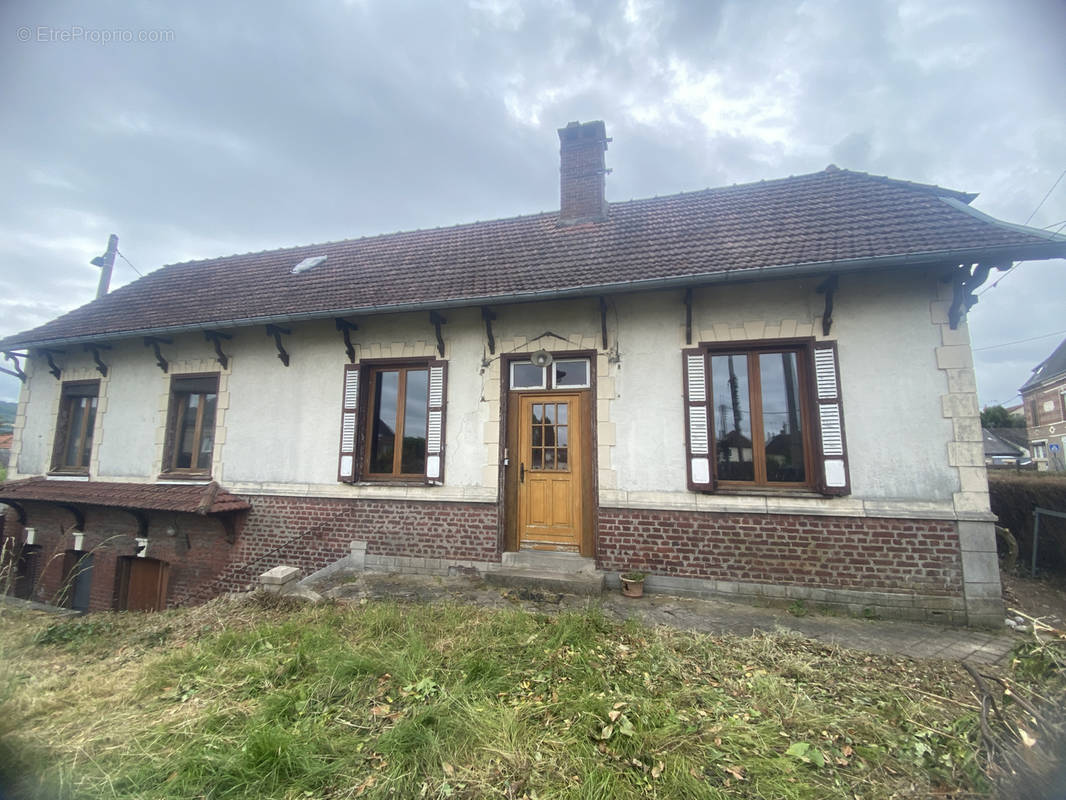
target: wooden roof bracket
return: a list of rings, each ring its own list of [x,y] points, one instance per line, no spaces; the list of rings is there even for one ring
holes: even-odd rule
[[[105,378],[108,374],[108,366],[101,360],[99,350],[111,350],[111,345],[90,343],[83,346],[85,351],[91,353],[96,366],[97,371]]]
[[[336,330],[342,332],[346,353],[350,363],[355,364],[355,354],[354,347],[351,340],[351,332],[359,329],[359,325],[339,317],[335,319]]]
[[[430,321],[434,326],[436,335],[438,353],[442,359],[445,354],[445,346],[441,330],[441,326],[447,323],[447,319],[435,311],[430,311],[429,315]]]
[[[163,372],[167,374],[169,366],[168,362],[161,353],[160,344],[172,344],[173,340],[169,338],[157,337],[144,337],[144,347],[152,347],[156,358],[156,362]]]
[[[0,498],[0,503],[9,507],[15,511],[19,524],[23,526],[26,526],[28,519],[24,507],[16,501],[7,499]]]
[[[213,343],[217,361],[224,370],[228,367],[229,357],[223,352],[221,340],[232,340],[232,335],[212,330],[204,330],[205,340]]]
[[[5,351],[3,354],[6,360],[13,362],[14,370],[0,367],[0,372],[11,375],[18,378],[24,384],[27,379],[27,375],[22,369],[19,360],[20,355],[12,352]]]
[[[985,282],[991,269],[1003,270],[1009,268],[996,264],[986,264],[978,263],[971,265],[962,264],[955,267],[949,275],[944,277],[941,281],[953,283],[952,300],[948,310],[949,326],[953,331],[957,328],[963,316],[979,301],[975,292]]]
[[[56,380],[61,380],[62,373],[60,368],[55,363],[53,356],[57,354],[65,354],[64,350],[40,349],[38,352],[44,355],[47,361],[49,368],[49,372],[53,375]]]
[[[75,522],[75,526],[74,530],[78,532],[84,532],[86,523],[84,511],[76,505],[65,503],[54,503],[55,506],[69,512],[74,518]]]
[[[607,303],[605,297],[601,295],[599,298],[599,305],[601,329],[602,347],[603,350],[607,350],[608,346],[607,323],[606,317],[607,315]]]
[[[486,333],[490,355],[495,355],[495,340],[492,328],[492,322],[497,319],[497,315],[492,309],[487,306],[482,306],[480,310],[482,318],[485,324]]]
[[[837,274],[832,274],[825,278],[816,288],[816,292],[825,295],[825,304],[822,319],[822,332],[823,336],[829,336],[831,329],[833,320],[832,316],[834,303],[834,295],[838,288],[839,280]]]
[[[685,327],[686,345],[692,345],[692,314],[693,288],[687,287],[684,293],[684,303],[686,308],[685,321]]]
[[[282,335],[291,335],[291,330],[274,325],[266,325],[266,334],[273,337],[278,352],[277,355],[282,362],[284,366],[288,367],[290,363],[290,357],[283,345],[281,339]]]
[[[217,519],[224,529],[228,544],[233,545],[243,526],[243,522],[246,515],[245,512],[239,511],[234,512],[226,512],[213,515]]]

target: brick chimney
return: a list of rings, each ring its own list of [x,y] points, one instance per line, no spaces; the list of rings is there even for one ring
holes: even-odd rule
[[[581,123],[575,121],[558,130],[560,146],[561,201],[559,223],[565,225],[605,220],[607,216],[607,203],[605,197],[605,175],[610,171],[605,168],[605,152],[611,139],[606,138],[604,121]]]

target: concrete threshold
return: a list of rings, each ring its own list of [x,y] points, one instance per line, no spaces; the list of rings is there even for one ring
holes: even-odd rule
[[[506,568],[485,573],[482,577],[487,584],[508,588],[521,588],[584,596],[597,596],[602,594],[605,588],[605,575],[600,572],[562,572],[529,568]]]

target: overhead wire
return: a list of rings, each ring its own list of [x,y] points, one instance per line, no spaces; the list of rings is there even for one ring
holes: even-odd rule
[[[133,264],[123,253],[116,248],[116,251],[121,258],[141,277],[145,277]]]

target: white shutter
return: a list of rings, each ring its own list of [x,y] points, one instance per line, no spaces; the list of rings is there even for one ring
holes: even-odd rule
[[[341,436],[340,445],[338,480],[344,482],[353,482],[356,478],[356,462],[359,386],[359,365],[345,365],[344,386],[342,405]]]
[[[428,366],[429,374],[425,479],[428,484],[442,484],[444,479],[445,408],[447,397],[447,361],[431,361]]]
[[[706,491],[714,489],[714,480],[712,472],[712,455],[711,430],[709,422],[709,390],[707,376],[707,354],[699,349],[688,349],[683,351],[684,394],[686,433],[686,459],[689,489]]]
[[[814,354],[815,382],[818,417],[820,432],[821,490],[824,494],[841,495],[850,493],[850,484],[846,443],[844,428],[837,350],[835,342],[820,342],[815,345]]]

